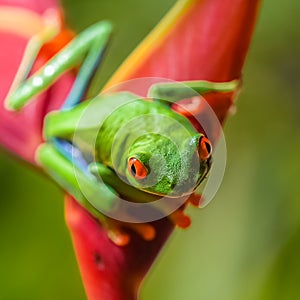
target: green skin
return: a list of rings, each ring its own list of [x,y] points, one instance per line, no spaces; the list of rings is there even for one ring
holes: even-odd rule
[[[53,179],[74,197],[93,214],[100,218],[104,218],[100,211],[113,211],[117,194],[131,202],[147,202],[155,200],[161,196],[176,197],[192,193],[208,173],[211,162],[210,158],[202,161],[199,157],[199,141],[203,135],[197,132],[186,118],[171,110],[169,103],[160,99],[164,99],[173,102],[193,96],[193,91],[200,94],[211,92],[233,92],[237,87],[238,81],[219,83],[204,81],[183,82],[189,87],[188,91],[182,84],[166,83],[153,85],[149,91],[149,97],[156,100],[147,101],[127,92],[123,92],[107,95],[100,95],[93,99],[79,103],[82,99],[87,86],[100,61],[101,56],[107,44],[111,31],[110,22],[100,22],[87,29],[80,34],[35,74],[28,78],[29,70],[23,73],[22,80],[14,84],[18,88],[9,94],[6,103],[7,109],[19,110],[35,96],[49,87],[65,72],[75,67],[80,67],[78,75],[62,110],[50,113],[46,118],[44,129],[45,142],[38,150],[36,156],[37,160]],[[70,157],[63,155],[56,143],[57,139],[73,143],[84,157],[93,157],[92,161],[87,158],[88,172],[84,171],[74,163]],[[129,158],[136,158],[144,165],[148,172],[146,177],[142,179],[135,178],[128,167]],[[82,122],[82,117],[90,105],[95,106],[96,116],[87,118],[88,122]],[[28,65],[32,65],[37,53],[36,48]],[[47,40],[39,41],[41,46]],[[87,199],[93,199],[92,206]]]

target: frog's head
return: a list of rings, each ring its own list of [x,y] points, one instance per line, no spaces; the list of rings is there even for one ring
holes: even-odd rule
[[[159,195],[168,195],[168,197],[176,197],[191,193],[195,190],[208,173],[211,165],[211,160],[212,146],[208,139],[203,135],[198,133],[191,137],[180,143],[180,147],[173,142],[168,138],[159,134],[151,133],[139,137],[131,146],[128,150],[126,174],[127,179],[132,186],[147,192]]]

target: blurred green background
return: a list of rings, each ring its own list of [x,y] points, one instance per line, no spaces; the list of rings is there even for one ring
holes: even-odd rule
[[[168,300],[196,299],[217,300],[265,300],[300,299],[300,151],[300,87],[298,83],[300,76],[300,2],[296,0],[285,2],[266,0],[263,4],[257,28],[244,71],[244,88],[237,104],[237,114],[227,120],[225,129],[228,151],[227,169],[223,183],[213,202],[205,210],[188,209],[193,221],[192,227],[186,231],[176,230],[144,284],[141,294],[141,300],[161,299]],[[62,194],[57,187],[45,178],[1,152],[0,162],[1,201],[0,234],[1,238],[0,255],[0,298],[5,300],[26,299],[68,299],[77,300],[85,298],[69,235],[64,223]],[[80,30],[100,19],[110,19],[115,23],[116,33],[107,58],[93,85],[94,89],[105,81],[121,62],[173,4],[175,0],[122,0],[103,1],[89,0],[81,1],[63,0],[69,24],[76,30]]]

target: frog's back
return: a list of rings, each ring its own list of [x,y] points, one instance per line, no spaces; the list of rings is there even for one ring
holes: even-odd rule
[[[144,134],[151,132],[159,131],[163,133],[172,140],[175,139],[180,140],[181,131],[180,128],[186,132],[187,131],[194,135],[195,130],[187,119],[171,110],[168,106],[159,101],[155,101],[144,99],[135,99],[120,106],[107,117],[102,125],[97,138],[97,144],[96,146],[97,152],[96,156],[98,160],[108,165],[111,165],[111,158],[112,146],[117,147],[119,152],[130,147],[125,143],[130,143],[133,141],[128,136],[132,134]]]

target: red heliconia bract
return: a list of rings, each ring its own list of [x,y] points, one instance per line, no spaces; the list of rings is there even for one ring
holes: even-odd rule
[[[108,86],[130,79],[144,77],[162,77],[174,80],[198,80],[227,81],[239,78],[252,35],[260,0],[187,0],[184,9],[167,29],[152,37],[152,43],[148,42],[129,59],[124,64],[113,77]],[[89,300],[136,300],[140,284],[174,227],[167,218],[153,222],[157,232],[155,239],[148,243],[132,231],[130,243],[123,247],[116,246],[108,237],[105,228],[71,197],[66,195],[66,220],[71,232],[76,253],[86,292]],[[42,135],[43,119],[48,112],[59,107],[67,93],[74,79],[73,74],[67,73],[46,92],[39,96],[37,100],[26,107],[22,112],[14,113],[6,111],[1,104],[0,109],[0,144],[8,151],[35,165],[34,156],[35,150],[43,140]],[[0,19],[0,38],[1,42],[0,63],[0,98],[3,103],[20,63],[28,38],[13,32],[2,31]],[[42,15],[49,8],[59,8],[55,0],[0,0],[0,7],[7,6],[18,8],[26,8]],[[233,102],[233,93],[223,94],[211,93],[205,97],[222,124]],[[26,128],[20,128],[20,124],[26,124]],[[37,63],[42,65],[43,61]]]
[[[59,108],[68,92],[75,77],[68,73],[61,78],[54,86],[44,93],[37,97],[37,101],[32,102],[19,112],[15,113],[7,111],[4,107],[3,103],[15,76],[23,56],[29,38],[21,34],[18,34],[17,30],[6,30],[2,28],[0,18],[0,38],[1,42],[0,63],[0,98],[2,105],[0,105],[0,143],[4,148],[25,160],[31,163],[35,164],[34,156],[37,148],[42,142],[42,130],[44,117],[49,111]],[[0,9],[13,8],[23,8],[41,15],[48,9],[58,9],[58,3],[54,0],[41,0],[37,1],[31,0],[0,0]],[[13,18],[16,25],[23,20],[19,18]],[[20,128],[20,124],[26,124],[26,129],[24,126]],[[44,61],[40,61],[36,63],[42,65]]]

